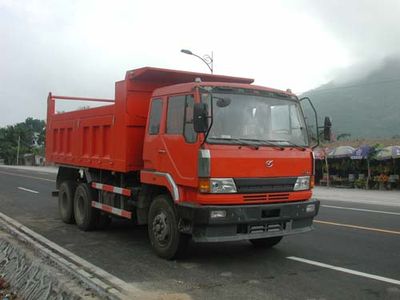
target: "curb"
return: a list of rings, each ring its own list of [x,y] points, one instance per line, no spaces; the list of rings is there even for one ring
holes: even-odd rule
[[[10,233],[18,239],[36,250],[43,256],[50,260],[67,273],[80,280],[87,286],[97,293],[100,298],[105,299],[159,299],[160,295],[155,293],[145,292],[101,269],[47,239],[31,230],[15,220],[7,216],[0,212],[0,226]]]

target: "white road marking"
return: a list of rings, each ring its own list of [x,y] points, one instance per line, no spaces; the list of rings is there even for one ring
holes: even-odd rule
[[[56,180],[49,179],[40,177],[24,175],[13,173],[6,172],[2,171],[0,171],[0,173],[4,174],[9,175],[20,177],[35,179],[46,181],[52,182],[56,182]]]
[[[301,262],[312,265],[316,266],[346,273],[350,274],[380,281],[397,285],[400,285],[400,280],[393,279],[376,275],[366,273],[358,271],[340,267],[335,266],[319,262],[306,259],[292,256],[288,257],[285,257],[288,259]]]
[[[24,190],[23,191],[34,193],[37,194],[40,192],[33,190],[22,187],[16,187],[20,190]]]
[[[326,205],[321,205],[321,207],[333,208],[337,209],[350,210],[366,212],[380,213],[383,214],[396,215],[400,216],[400,213],[396,212],[392,212],[376,210],[363,209],[359,208],[345,207],[338,206]]]

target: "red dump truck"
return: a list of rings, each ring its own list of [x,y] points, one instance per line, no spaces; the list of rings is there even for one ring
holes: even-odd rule
[[[46,160],[59,166],[54,195],[59,198],[59,210],[62,220],[67,223],[75,223],[83,231],[105,228],[113,216],[130,219],[137,224],[147,224],[149,237],[153,248],[160,257],[171,259],[183,253],[189,239],[199,242],[215,242],[248,240],[257,246],[272,247],[286,235],[306,232],[312,229],[313,219],[319,208],[319,201],[312,199],[314,176],[314,161],[310,143],[310,128],[317,130],[318,124],[305,120],[299,97],[289,92],[253,85],[251,79],[145,67],[127,72],[124,80],[115,83],[115,100],[48,95],[46,141]],[[54,112],[56,99],[111,102],[104,106],[61,113]]]

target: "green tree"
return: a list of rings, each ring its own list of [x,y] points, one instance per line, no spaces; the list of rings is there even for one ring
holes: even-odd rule
[[[371,179],[371,170],[370,161],[376,158],[376,156],[380,149],[383,148],[383,145],[379,144],[374,144],[376,145],[372,146],[368,154],[366,159],[367,163],[367,176],[366,185],[366,189],[369,189],[369,183]]]
[[[6,164],[15,164],[17,161],[17,155],[18,141],[20,141],[19,153],[21,158],[25,153],[44,154],[45,130],[45,121],[37,119],[28,118],[23,122],[1,128],[0,129],[0,158],[4,159]]]

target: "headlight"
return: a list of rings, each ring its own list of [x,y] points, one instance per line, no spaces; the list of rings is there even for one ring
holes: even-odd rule
[[[311,213],[315,211],[315,204],[310,204],[306,206],[306,211],[307,213]]]
[[[235,184],[232,178],[204,178],[199,180],[199,191],[202,193],[235,193],[237,192]]]
[[[294,186],[294,191],[306,190],[310,189],[310,176],[300,176],[302,177],[298,177]]]
[[[226,216],[226,210],[214,210],[210,212],[210,218],[213,219],[218,219],[225,218]]]

